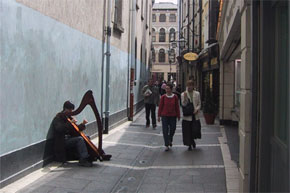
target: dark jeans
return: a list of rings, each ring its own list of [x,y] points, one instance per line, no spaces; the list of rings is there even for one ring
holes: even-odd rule
[[[170,117],[164,116],[166,117],[162,117],[162,124],[163,134],[165,145],[166,146],[170,146],[168,145],[172,144],[174,133],[175,135],[176,125],[176,119],[178,118],[174,117]]]
[[[81,159],[85,159],[89,157],[88,151],[84,140],[81,136],[77,137],[73,137],[66,139],[65,138],[65,143],[66,149],[73,150],[71,149],[76,150],[76,151],[78,155],[78,157],[81,161]]]
[[[146,114],[146,126],[149,126],[150,124],[150,113],[151,111],[152,125],[155,126],[156,126],[156,114],[155,116],[156,105],[154,104],[147,104],[146,102],[145,106]]]

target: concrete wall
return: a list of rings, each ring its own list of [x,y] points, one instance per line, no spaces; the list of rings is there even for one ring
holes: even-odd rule
[[[220,65],[220,85],[219,112],[219,118],[222,120],[232,120],[232,111],[234,107],[234,81],[235,83],[234,76],[234,71],[235,65],[234,61],[231,61],[227,62],[221,62]]]
[[[1,149],[0,153],[1,155],[19,148],[44,140],[46,137],[50,122],[55,114],[62,109],[62,105],[65,100],[70,100],[78,105],[85,91],[89,89],[93,90],[97,104],[100,105],[101,55],[101,41],[68,26],[14,1],[6,1],[2,3],[1,17],[6,19],[2,20],[1,35],[1,44],[2,48],[1,59],[1,115]],[[94,117],[87,111],[83,114],[89,121],[93,121]]]
[[[0,86],[1,132],[0,141],[1,183],[20,170],[24,171],[29,167],[42,159],[41,153],[51,121],[57,112],[61,111],[64,100],[71,100],[77,107],[85,92],[90,89],[93,91],[97,106],[100,112],[101,104],[101,79],[103,75],[101,70],[102,60],[103,1],[60,1],[54,0],[50,1],[10,0],[0,0],[1,32],[1,56],[0,60],[1,78]],[[128,94],[127,90],[128,85],[130,49],[128,41],[130,36],[129,19],[130,8],[129,1],[123,1],[123,22],[124,32],[119,36],[112,36],[110,78],[110,115],[115,115],[127,109]],[[147,64],[141,64],[140,52],[138,53],[136,86],[134,87],[135,105],[144,99],[140,94],[140,90],[145,82],[148,67],[150,48],[149,42],[143,50],[147,49]],[[86,108],[76,119],[81,120],[86,117],[90,123],[95,122],[95,118],[90,108]],[[150,41],[149,30],[145,30],[147,34],[137,31],[136,35],[138,39],[146,37],[145,41]],[[11,162],[11,168],[6,171],[6,165]],[[24,149],[30,153],[23,155]],[[26,165],[20,164],[22,158]],[[36,145],[38,150],[31,150]],[[137,29],[139,25],[134,25]],[[126,117],[123,112],[122,116]],[[34,156],[32,160],[30,156]]]
[[[251,6],[248,1],[247,3],[243,1],[241,8],[241,50],[242,54],[241,61],[241,97],[240,118],[239,125],[240,147],[240,157],[239,161],[240,167],[240,192],[249,192],[250,156],[251,132],[251,118],[252,102],[251,73],[251,65],[255,65],[251,61],[251,25],[248,24],[251,23]]]

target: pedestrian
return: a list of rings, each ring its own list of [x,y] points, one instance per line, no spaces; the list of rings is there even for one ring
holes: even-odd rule
[[[81,136],[76,136],[76,131],[71,123],[75,123],[76,125],[77,120],[72,117],[68,117],[64,115],[67,112],[72,112],[74,109],[74,105],[70,101],[66,101],[63,106],[63,111],[59,112],[54,118],[51,124],[51,130],[53,134],[54,147],[54,160],[64,163],[69,160],[70,155],[74,157],[79,160],[79,166],[92,167],[92,161],[89,155],[87,147],[84,140]],[[85,130],[86,126],[87,120],[83,120],[83,122],[77,126],[81,131]]]
[[[176,122],[177,118],[179,122],[180,118],[180,110],[178,98],[175,94],[172,93],[173,86],[171,83],[167,83],[166,88],[166,94],[165,94],[161,97],[160,102],[158,113],[158,122],[160,122],[160,116],[162,120],[162,125],[163,135],[165,146],[166,147],[165,151],[169,151],[169,146],[172,147],[173,137],[175,133],[176,127]]]
[[[166,81],[163,81],[163,82],[160,88],[160,94],[161,96],[165,94],[166,92],[166,83],[167,85]]]
[[[187,83],[187,90],[181,94],[181,101],[183,112],[182,129],[183,141],[184,145],[188,146],[188,150],[191,152],[192,148],[196,148],[196,144],[194,140],[194,139],[201,138],[201,126],[199,118],[199,114],[201,106],[200,96],[199,92],[194,90],[194,84],[193,80],[189,80]],[[190,107],[189,109],[190,105],[192,105],[191,108]],[[190,111],[191,112],[186,112],[186,111]]]
[[[157,125],[156,122],[156,105],[158,104],[159,100],[159,93],[158,89],[154,84],[153,79],[149,79],[148,82],[148,84],[143,87],[142,92],[144,99],[146,115],[146,128],[150,127],[150,114],[151,112],[152,125],[153,129],[155,129]]]

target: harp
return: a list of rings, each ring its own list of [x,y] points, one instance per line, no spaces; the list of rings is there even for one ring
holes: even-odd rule
[[[96,147],[88,137],[79,129],[77,125],[71,122],[69,118],[68,119],[68,120],[72,125],[77,133],[85,140],[88,151],[89,154],[91,158],[95,159],[99,159],[101,161],[105,160],[109,160],[113,156],[105,153],[102,148],[102,136],[103,134],[101,118],[94,100],[93,94],[94,93],[90,90],[85,93],[79,106],[75,111],[70,112],[66,112],[64,116],[69,117],[76,115],[77,115],[82,112],[84,108],[88,105],[91,107],[94,113],[97,122],[98,130],[98,147]]]

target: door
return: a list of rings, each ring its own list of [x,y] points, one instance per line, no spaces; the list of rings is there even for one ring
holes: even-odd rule
[[[275,75],[274,84],[275,88],[273,94],[274,92],[274,131],[271,140],[271,191],[279,192],[285,191],[289,191],[289,131],[289,62],[289,18],[288,14],[289,10],[288,1],[280,1],[273,4],[275,27],[275,34],[273,38],[275,47],[274,51],[275,53]]]

